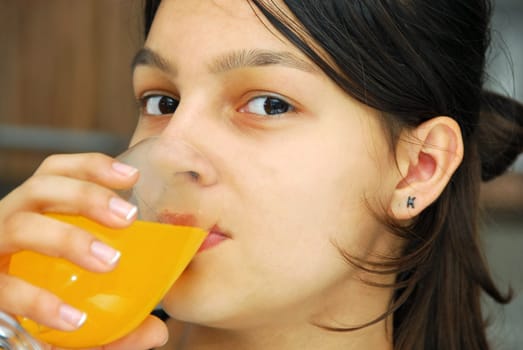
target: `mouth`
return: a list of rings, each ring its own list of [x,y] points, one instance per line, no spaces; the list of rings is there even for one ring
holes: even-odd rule
[[[217,225],[214,225],[209,231],[207,236],[206,238],[203,242],[198,250],[198,253],[216,246],[222,242],[231,238],[227,234],[222,231]]]
[[[162,223],[173,225],[188,226],[199,227],[197,218],[191,214],[165,212],[157,216],[158,221]],[[210,229],[206,229],[208,232],[207,236],[199,248],[197,253],[207,250],[216,246],[222,242],[226,240],[231,238],[229,234],[221,229],[218,225],[219,224],[215,224],[210,227]]]

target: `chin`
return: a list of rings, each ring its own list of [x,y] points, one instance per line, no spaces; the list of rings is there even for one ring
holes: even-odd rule
[[[181,322],[196,324],[206,327],[222,329],[242,329],[255,327],[259,321],[258,313],[254,312],[255,305],[250,305],[253,301],[237,293],[227,293],[223,290],[217,291],[203,290],[203,288],[197,288],[194,284],[185,286],[181,283],[179,286],[173,287],[165,297],[162,303],[164,309],[170,317]],[[243,301],[250,300],[246,303],[241,303],[242,299]]]
[[[162,302],[162,306],[169,316],[179,321],[205,325],[216,325],[226,318],[226,314],[230,313],[235,304],[233,296],[229,295],[226,290],[213,288],[212,282],[203,276],[197,274],[189,268],[182,275],[165,296]]]

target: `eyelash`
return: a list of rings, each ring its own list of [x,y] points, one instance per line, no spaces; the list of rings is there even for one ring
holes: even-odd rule
[[[260,95],[252,98],[240,108],[237,110],[240,112],[247,113],[263,117],[271,117],[276,118],[288,113],[294,112],[296,108],[284,99],[278,96],[270,95]],[[154,116],[173,115],[179,104],[179,100],[167,95],[161,94],[152,94],[139,98],[138,103],[144,115]],[[256,113],[248,110],[250,108],[263,108],[263,112]],[[262,105],[260,102],[261,98],[265,100]],[[151,102],[155,104],[150,105]]]

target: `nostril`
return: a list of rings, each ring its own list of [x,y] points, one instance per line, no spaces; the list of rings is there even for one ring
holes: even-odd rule
[[[203,186],[209,186],[214,184],[217,180],[217,174],[216,170],[205,154],[192,144],[186,142],[180,137],[175,134],[163,133],[147,155],[155,171],[161,171],[168,181],[178,181],[175,179],[183,179],[186,181]]]
[[[199,173],[198,173],[194,171],[189,171],[188,173],[191,178],[195,180],[199,180],[200,176]]]

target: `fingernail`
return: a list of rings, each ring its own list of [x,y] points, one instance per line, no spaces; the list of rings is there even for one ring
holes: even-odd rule
[[[121,253],[113,248],[99,241],[93,241],[90,248],[91,249],[91,253],[105,264],[112,266],[120,259]]]
[[[76,329],[83,325],[87,318],[87,314],[76,309],[66,304],[62,304],[59,309],[60,318]]]
[[[119,217],[128,221],[134,217],[137,212],[137,207],[126,201],[122,199],[117,197],[112,197],[109,203],[109,207],[112,212]]]
[[[139,170],[135,168],[126,164],[119,162],[113,162],[112,164],[112,168],[118,173],[126,177],[129,177],[135,174],[135,173]]]

